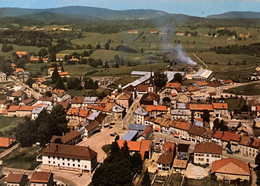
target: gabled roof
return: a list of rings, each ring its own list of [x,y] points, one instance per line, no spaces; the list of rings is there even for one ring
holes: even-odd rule
[[[145,94],[141,97],[141,101],[157,101],[157,103],[160,99],[160,95],[157,94],[152,92],[150,92]]]
[[[201,153],[214,154],[218,154],[222,155],[222,146],[220,146],[213,142],[203,142],[201,143],[200,143],[195,146],[194,153]]]
[[[245,163],[237,159],[233,158],[226,158],[228,159],[217,160],[212,163],[211,173],[222,173],[227,174],[240,175],[244,175],[248,176],[251,175],[250,170],[248,164]]]
[[[72,104],[83,104],[84,100],[84,97],[82,96],[75,96],[71,101]]]
[[[50,179],[53,174],[54,173],[48,172],[33,172],[32,176],[30,180],[31,183],[48,183]]]
[[[61,139],[64,144],[72,140],[73,139],[78,137],[81,136],[80,132],[76,131],[78,130],[74,130],[70,132],[65,134],[65,135],[61,137]]]
[[[180,129],[187,131],[191,128],[191,124],[187,122],[183,122],[179,121],[172,127]]]
[[[167,83],[166,86],[168,88],[181,88],[181,83],[173,82],[175,83]]]
[[[162,105],[141,105],[140,107],[144,108],[147,112],[156,111],[165,111],[166,112],[167,111],[167,107]]]
[[[147,127],[146,125],[140,125],[131,123],[128,128],[130,130],[144,131]]]
[[[17,110],[20,111],[31,111],[31,113],[34,109],[34,106],[22,106]]]
[[[40,97],[38,100],[41,101],[50,101],[50,103],[53,99],[51,97],[45,96]]]
[[[130,99],[132,95],[128,93],[124,92],[118,97],[118,100],[129,100]]]
[[[221,139],[223,135],[223,132],[221,131],[215,131],[214,135],[213,133],[213,138]]]
[[[60,144],[50,143],[44,150],[42,153],[43,156],[57,156],[61,157],[79,159],[90,160],[95,156],[98,154],[90,148],[88,147],[83,146],[79,146]]]
[[[24,174],[17,174],[12,173],[8,174],[8,175],[6,179],[6,182],[9,183],[20,183],[22,181],[23,177],[27,177],[25,178],[28,179],[28,176]]]
[[[168,165],[172,164],[174,158],[173,153],[171,150],[169,150],[167,151],[160,155],[160,156],[157,161],[157,163],[162,164],[168,164]]]
[[[8,112],[15,112],[21,107],[16,105],[15,105],[11,105],[8,110]]]
[[[225,131],[221,139],[223,141],[228,141],[226,142],[233,141],[239,142],[240,140],[239,135],[238,134],[227,131]]]
[[[136,109],[134,113],[140,115],[144,116],[148,115],[148,113],[144,108],[140,107]]]
[[[173,167],[176,168],[181,168],[186,169],[187,165],[187,160],[183,160],[175,158],[173,163]]]
[[[163,145],[163,152],[165,152],[171,150],[173,153],[175,150],[175,143],[169,142],[165,142]]]
[[[178,152],[188,152],[189,146],[191,145],[187,144],[178,144]]]
[[[198,126],[194,125],[193,124],[188,133],[192,135],[201,136],[204,134],[205,130],[205,128],[203,127]]]
[[[99,127],[99,123],[95,120],[93,121],[84,128],[88,131],[89,131],[95,128]]]

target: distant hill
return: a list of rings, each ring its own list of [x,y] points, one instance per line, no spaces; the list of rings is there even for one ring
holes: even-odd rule
[[[211,18],[226,19],[239,19],[237,18],[246,19],[251,19],[260,18],[260,12],[242,12],[236,11],[233,11],[229,12],[221,14],[211,15],[207,16],[207,18]]]
[[[119,20],[120,19],[148,19],[158,17],[165,15],[169,14],[168,13],[161,11],[145,9],[129,10],[113,10],[102,8],[87,7],[79,6],[69,6],[67,7],[56,8],[46,9],[33,9],[11,8],[0,8],[0,18],[7,17],[12,17],[28,15],[33,14],[37,14],[46,12],[64,15],[68,15],[73,16],[76,18],[83,19],[88,19],[89,16],[93,18],[93,17],[103,19]]]

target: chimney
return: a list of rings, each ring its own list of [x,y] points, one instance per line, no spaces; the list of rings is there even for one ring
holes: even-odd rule
[[[48,142],[47,146],[48,150],[50,148],[50,144]]]
[[[58,144],[56,144],[56,148],[55,151],[58,151]]]

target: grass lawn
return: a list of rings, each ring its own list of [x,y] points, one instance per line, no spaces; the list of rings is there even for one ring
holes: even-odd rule
[[[111,144],[106,145],[102,146],[102,150],[107,154],[110,152],[111,148]]]
[[[37,155],[44,149],[40,149],[40,147],[36,146],[38,147],[20,147],[9,154],[3,158],[3,166],[12,168],[25,169],[30,170],[34,170],[40,163],[41,162],[36,162],[36,159]]]
[[[239,95],[260,95],[260,83],[255,83],[253,84],[242,86],[237,87],[226,90],[225,92]]]
[[[0,132],[4,132],[13,129],[11,128],[15,128],[19,122],[20,120],[21,122],[22,118],[16,117],[7,117],[1,116],[0,119]]]

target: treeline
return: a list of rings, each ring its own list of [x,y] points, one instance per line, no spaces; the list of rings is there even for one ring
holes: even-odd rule
[[[53,135],[57,135],[61,136],[63,133],[67,131],[67,124],[66,113],[62,105],[56,105],[50,114],[44,109],[34,121],[27,117],[26,116],[24,121],[16,127],[16,138],[23,147],[27,147],[31,146],[37,142],[40,142],[42,146],[43,146],[50,141]]]
[[[256,44],[251,44],[247,46],[245,45],[237,46],[239,45],[234,45],[220,46],[212,48],[210,49],[213,51],[214,51],[219,54],[245,54],[256,55],[260,55],[260,43],[254,43]]]
[[[43,32],[37,31],[23,31],[16,29],[12,29],[8,30],[0,31],[0,43],[10,44],[14,44],[22,46],[31,46],[44,47],[48,47],[52,45],[53,38],[51,37],[47,34]],[[5,39],[7,38],[12,38],[10,39]]]

